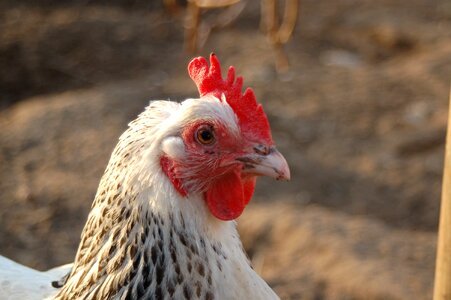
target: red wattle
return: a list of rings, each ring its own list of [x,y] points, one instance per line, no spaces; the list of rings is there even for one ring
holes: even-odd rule
[[[252,197],[253,194],[255,189],[256,181],[256,177],[252,177],[247,179],[242,180],[243,182],[243,189],[245,205],[247,205]]]
[[[239,217],[252,196],[255,186],[255,179],[242,179],[239,170],[228,173],[216,181],[205,194],[207,205],[211,213],[218,219],[226,221],[233,220]]]

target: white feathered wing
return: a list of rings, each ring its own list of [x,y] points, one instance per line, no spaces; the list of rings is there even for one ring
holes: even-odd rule
[[[52,286],[52,281],[58,281],[68,273],[69,273],[73,264],[68,264],[51,269],[45,272],[41,272],[22,265],[15,262],[0,255],[0,299],[5,300],[34,300],[51,299],[56,293],[58,289]]]

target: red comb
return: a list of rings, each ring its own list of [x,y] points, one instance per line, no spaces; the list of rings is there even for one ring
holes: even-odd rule
[[[201,97],[209,94],[221,99],[223,93],[227,102],[231,107],[237,116],[243,132],[247,133],[251,133],[257,137],[264,139],[267,144],[272,145],[272,139],[269,123],[261,105],[257,103],[255,95],[251,88],[247,88],[243,94],[241,92],[244,79],[240,76],[235,79],[235,71],[233,66],[230,66],[226,80],[222,79],[220,63],[215,54],[210,54],[210,68],[207,61],[204,57],[196,57],[188,64],[188,71],[190,76],[197,86]]]

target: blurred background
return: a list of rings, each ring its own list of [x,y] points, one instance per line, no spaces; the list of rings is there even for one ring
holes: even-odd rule
[[[242,238],[256,269],[284,299],[431,299],[432,292],[445,132],[451,74],[451,2],[447,0],[347,0],[333,1],[301,0],[299,16],[292,38],[284,47],[291,68],[280,73],[276,69],[277,54],[261,30],[261,1],[248,1],[234,22],[227,27],[212,31],[196,54],[216,53],[224,67],[233,65],[245,79],[245,86],[253,87],[271,122],[274,139],[291,166],[292,180],[289,184],[260,179],[254,200],[238,222]],[[179,1],[175,7],[156,0],[20,0],[1,0],[0,9],[0,253],[26,265],[43,270],[73,260],[81,232],[102,173],[120,134],[151,99],[181,100],[198,94],[187,74],[186,65],[193,55],[184,50],[186,2]],[[201,15],[205,22],[220,18],[221,8]]]

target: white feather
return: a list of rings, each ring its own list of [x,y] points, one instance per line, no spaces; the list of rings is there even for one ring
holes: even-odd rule
[[[185,150],[185,146],[182,139],[180,137],[176,137],[172,136],[167,138],[163,140],[162,144],[162,148],[163,152],[167,154],[171,159],[177,159],[179,160],[184,158],[186,153]]]
[[[70,271],[72,264],[68,264],[43,272],[37,271],[17,263],[0,255],[0,299],[5,300],[34,300],[51,299],[56,294],[57,289],[52,286],[52,281],[58,281]]]

